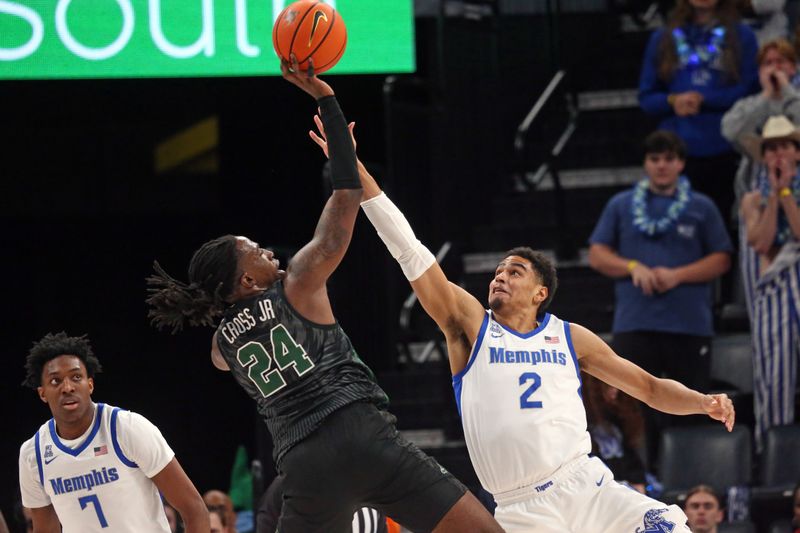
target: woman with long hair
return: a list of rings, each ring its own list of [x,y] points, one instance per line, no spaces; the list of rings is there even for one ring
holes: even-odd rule
[[[754,91],[757,85],[757,40],[751,29],[740,22],[735,0],[679,0],[665,27],[654,32],[647,46],[640,78],[639,101],[644,111],[661,119],[659,128],[674,131],[686,142],[688,150],[686,172],[694,188],[712,197],[726,219],[733,203],[733,183],[738,157],[721,133],[721,120],[724,113],[739,99]]]

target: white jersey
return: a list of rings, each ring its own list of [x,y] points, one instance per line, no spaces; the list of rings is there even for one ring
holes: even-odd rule
[[[65,533],[119,532],[124,533],[170,532],[158,490],[150,478],[159,473],[175,455],[157,428],[141,415],[100,403],[96,405],[94,420],[85,435],[69,442],[59,438],[53,419],[42,425],[34,437],[25,442],[20,449],[19,472],[22,502],[25,507],[38,508],[53,505]]]
[[[530,485],[549,477],[563,465],[592,450],[581,392],[580,372],[570,336],[569,324],[547,313],[540,326],[528,333],[519,333],[500,324],[487,312],[465,369],[452,378],[471,462],[483,487],[495,495]]]

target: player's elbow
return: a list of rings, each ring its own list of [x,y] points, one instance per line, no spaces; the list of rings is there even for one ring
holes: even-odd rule
[[[205,503],[199,493],[196,492],[180,504],[176,504],[176,509],[180,515],[186,526],[186,531],[207,531],[210,526],[209,512]]]

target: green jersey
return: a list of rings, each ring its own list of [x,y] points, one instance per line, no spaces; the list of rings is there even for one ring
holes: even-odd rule
[[[327,416],[343,406],[360,401],[371,402],[384,409],[389,399],[377,384],[373,373],[359,358],[349,339],[339,324],[323,325],[312,322],[301,316],[287,301],[282,282],[278,281],[271,288],[257,296],[237,302],[227,310],[217,329],[217,345],[236,380],[256,402],[260,413],[264,418],[274,442],[273,458],[277,464],[290,448],[313,432]]]

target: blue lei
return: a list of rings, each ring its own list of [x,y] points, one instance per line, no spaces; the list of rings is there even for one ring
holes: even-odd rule
[[[721,55],[726,31],[723,26],[717,26],[709,30],[703,32],[706,41],[695,44],[690,44],[686,34],[682,28],[675,28],[672,33],[676,46],[678,58],[682,67],[686,67],[695,68],[703,66],[712,66],[716,59]]]
[[[781,246],[792,239],[792,232],[785,214],[782,209],[779,208],[778,214],[776,236],[775,234],[774,245]],[[761,203],[762,207],[766,205],[767,199],[771,192],[771,188],[766,170],[763,166],[758,178],[758,188],[761,195]],[[796,202],[800,197],[800,172],[792,178],[791,189]]]
[[[675,224],[680,216],[685,210],[691,198],[691,187],[688,179],[684,176],[680,176],[677,187],[675,197],[664,216],[656,220],[650,218],[647,212],[647,195],[650,183],[649,177],[642,179],[635,185],[632,203],[633,226],[646,235],[651,237],[664,234]]]

